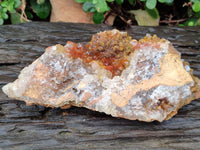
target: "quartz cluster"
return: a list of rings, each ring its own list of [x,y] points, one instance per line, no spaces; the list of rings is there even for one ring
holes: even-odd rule
[[[27,67],[22,70],[17,80],[4,86],[3,91],[8,97],[20,100],[25,101],[27,105],[39,104],[48,107],[56,107],[67,108],[71,106],[85,107],[92,110],[106,113],[115,117],[119,117],[134,120],[139,120],[148,122],[156,120],[161,121],[169,119],[177,113],[178,109],[196,99],[200,97],[200,81],[197,77],[193,76],[192,70],[187,62],[181,59],[180,53],[176,50],[168,40],[158,38],[156,35],[152,36],[148,35],[140,40],[134,40],[125,32],[120,32],[117,30],[111,30],[98,33],[93,36],[91,41],[85,44],[69,42],[64,46],[58,44],[47,48],[44,54]]]

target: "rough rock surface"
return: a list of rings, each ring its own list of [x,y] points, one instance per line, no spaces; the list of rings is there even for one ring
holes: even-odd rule
[[[9,97],[25,101],[28,105],[37,104],[53,107],[61,107],[66,108],[72,105],[89,108],[89,109],[104,112],[113,116],[136,120],[147,121],[147,122],[155,120],[162,121],[170,118],[177,113],[178,109],[192,100],[200,97],[200,83],[198,78],[194,77],[188,63],[181,60],[180,55],[173,47],[169,41],[155,37],[148,36],[138,41],[131,39],[130,44],[135,48],[128,56],[129,64],[122,72],[120,76],[111,77],[110,71],[101,66],[98,61],[92,61],[88,64],[85,64],[80,58],[72,59],[66,51],[71,48],[71,44],[53,46],[48,48],[44,54],[30,65],[22,70],[17,80],[4,86],[3,90]],[[112,31],[107,31],[111,34],[120,33],[113,29]],[[126,34],[122,32],[119,34]]]

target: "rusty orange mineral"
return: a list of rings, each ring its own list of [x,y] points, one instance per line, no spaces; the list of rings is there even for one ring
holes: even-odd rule
[[[102,32],[93,36],[91,41],[84,46],[83,45],[83,44],[78,43],[78,44],[71,42],[67,42],[67,45],[71,45],[65,48],[67,53],[70,55],[68,56],[74,58],[72,59],[81,58],[84,63],[89,63],[93,61],[97,61],[100,66],[111,72],[113,77],[114,76],[121,75],[121,72],[127,67],[129,62],[128,57],[134,50],[134,46],[130,43],[131,41],[131,37],[126,33],[122,34],[119,32],[113,32],[111,35],[110,32]]]
[[[25,101],[28,105],[37,104],[49,107],[58,107],[67,108],[72,105],[81,107],[85,107],[89,109],[110,114],[115,117],[120,117],[132,120],[139,120],[148,122],[156,120],[161,122],[170,118],[176,114],[179,108],[187,104],[191,101],[200,97],[200,81],[197,77],[193,76],[192,70],[187,62],[182,61],[179,52],[175,50],[171,43],[165,39],[161,39],[156,36],[152,36],[148,35],[139,41],[133,39],[125,32],[120,32],[117,30],[113,30],[98,33],[93,36],[91,41],[86,44],[67,42],[66,46],[57,45],[47,48],[44,54],[30,65],[22,70],[17,80],[3,87],[3,91],[11,98]]]

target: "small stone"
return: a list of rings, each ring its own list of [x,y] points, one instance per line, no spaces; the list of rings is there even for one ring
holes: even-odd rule
[[[25,101],[27,105],[39,104],[48,107],[54,107],[69,108],[70,105],[81,107],[85,107],[92,110],[106,113],[115,117],[119,117],[134,120],[139,120],[149,122],[156,120],[161,122],[174,116],[181,107],[200,97],[200,80],[192,74],[192,70],[187,62],[182,61],[179,52],[175,50],[171,43],[167,40],[158,38],[156,35],[152,36],[148,35],[139,41],[132,39],[127,33],[116,30],[112,30],[99,33],[93,36],[92,41],[84,45],[79,43],[68,42],[65,46],[59,45],[52,46],[47,48],[44,54],[30,65],[22,70],[17,80],[4,86],[3,91],[8,97],[20,100]]]

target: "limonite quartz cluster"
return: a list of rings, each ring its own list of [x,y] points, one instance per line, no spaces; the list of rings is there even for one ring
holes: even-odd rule
[[[106,113],[115,117],[119,117],[134,120],[139,120],[148,122],[156,120],[161,121],[169,119],[176,114],[181,107],[200,97],[200,82],[198,78],[193,75],[188,63],[182,60],[179,52],[175,50],[171,43],[168,40],[160,39],[156,36],[152,36],[148,35],[139,41],[131,38],[126,32],[120,32],[117,30],[111,30],[98,33],[93,36],[91,41],[85,44],[69,42],[64,46],[58,44],[47,48],[44,54],[27,67],[22,70],[17,80],[4,86],[2,91],[12,98],[25,101],[27,105],[39,104],[48,107],[56,107],[67,108],[71,106],[85,107],[92,110]]]

